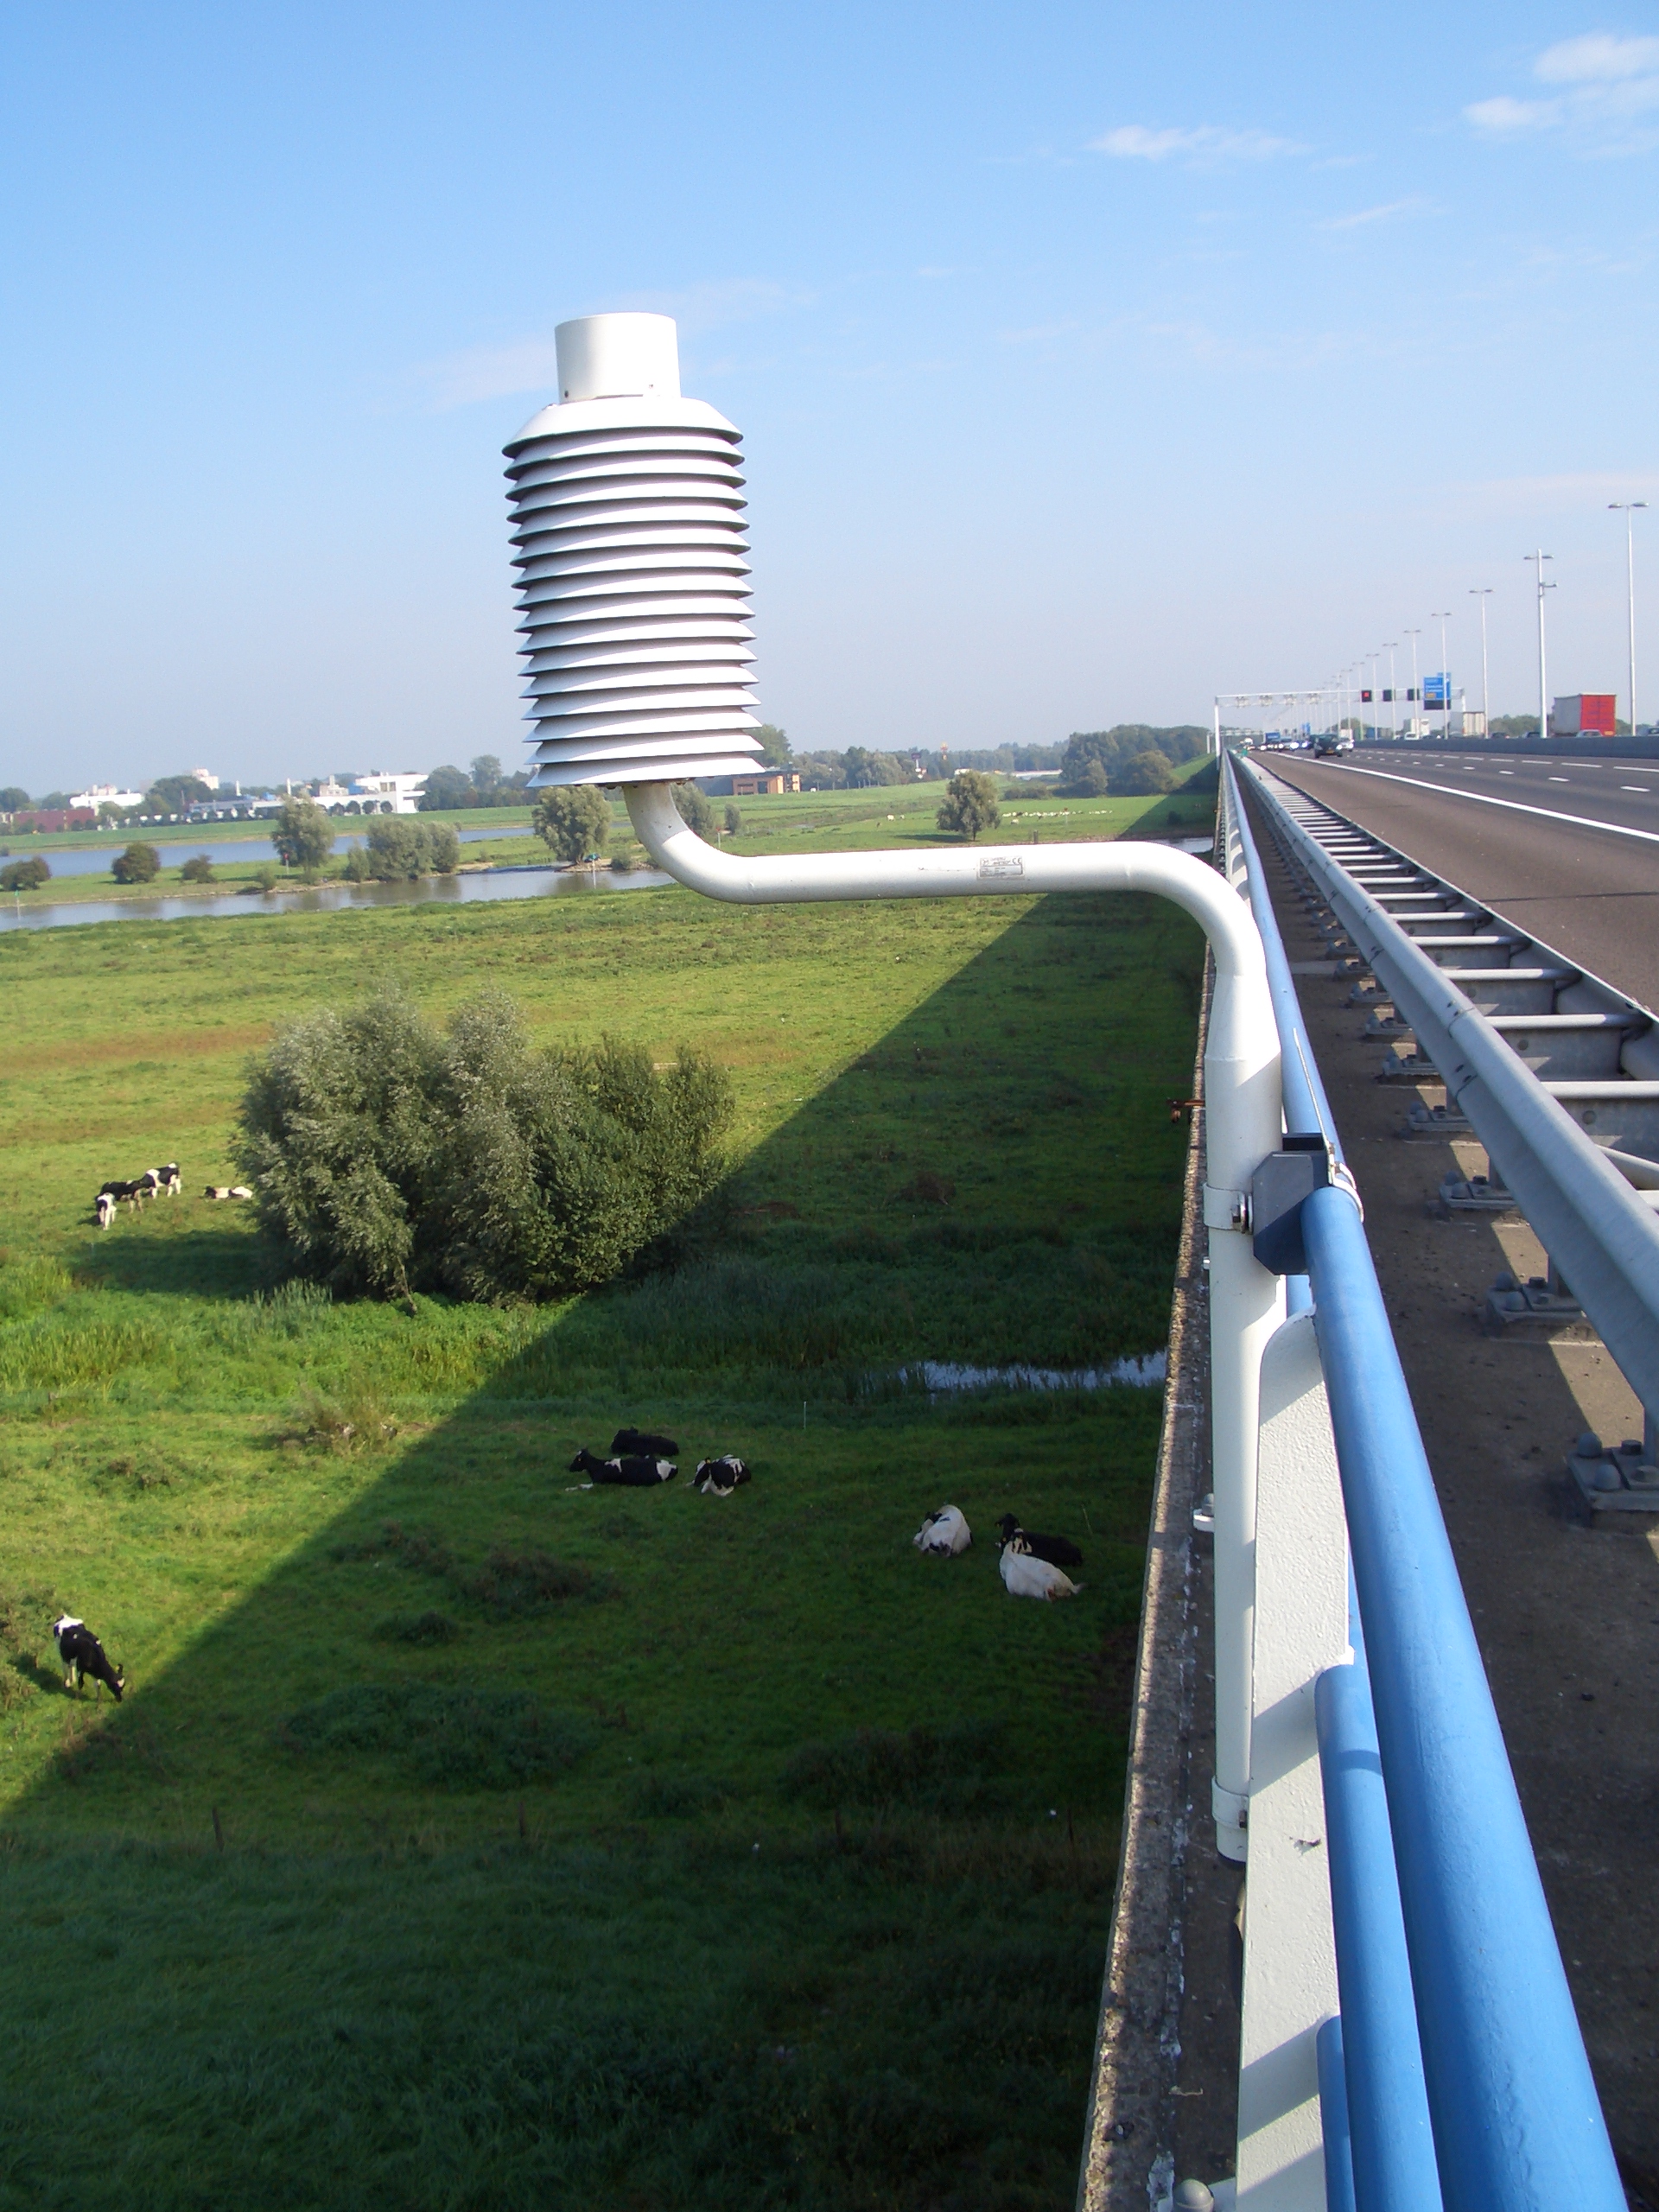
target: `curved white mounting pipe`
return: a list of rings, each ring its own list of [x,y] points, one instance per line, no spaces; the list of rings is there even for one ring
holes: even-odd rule
[[[801,856],[736,857],[715,850],[684,824],[667,783],[631,784],[624,793],[636,832],[656,863],[687,887],[728,902],[755,904],[1046,892],[1147,892],[1170,899],[1198,921],[1209,941],[1217,972],[1205,1053],[1205,1219],[1209,1230],[1215,1516],[1217,1840],[1226,1855],[1242,1859],[1249,1777],[1254,1632],[1254,1543],[1260,1357],[1284,1313],[1283,1284],[1254,1260],[1245,1202],[1255,1167],[1280,1146],[1282,1127],[1278,1037],[1261,938],[1248,906],[1215,869],[1168,846],[1128,842],[994,847],[968,846],[929,852],[874,851]]]

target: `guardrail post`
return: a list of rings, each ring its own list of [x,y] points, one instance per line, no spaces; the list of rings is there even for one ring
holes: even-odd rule
[[[1326,2202],[1317,2047],[1319,2027],[1338,2007],[1326,1834],[1315,1714],[1315,1685],[1320,1674],[1348,1656],[1348,1557],[1340,1482],[1313,1313],[1300,1312],[1284,1322],[1271,1338],[1262,1360],[1256,1495],[1255,1656],[1236,2169],[1237,2212],[1325,2212]]]

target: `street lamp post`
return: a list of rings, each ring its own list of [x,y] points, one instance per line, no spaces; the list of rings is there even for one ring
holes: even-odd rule
[[[1385,641],[1384,647],[1389,657],[1390,674],[1389,696],[1391,738],[1398,739],[1398,716],[1397,684],[1395,670],[1395,655],[1398,648],[1398,641]]]
[[[1484,600],[1491,594],[1492,588],[1471,588],[1471,595],[1477,596],[1480,607],[1483,685],[1482,700],[1483,734],[1491,739],[1487,643],[1487,611]]]
[[[1545,620],[1545,594],[1548,589],[1556,588],[1543,575],[1543,563],[1554,557],[1540,550],[1523,558],[1535,566],[1537,607],[1540,715],[1540,741],[1548,740],[1548,721]]]
[[[1440,623],[1442,647],[1440,678],[1442,695],[1443,725],[1442,740],[1450,741],[1451,691],[1447,660],[1446,625],[1450,617],[1449,611],[1432,613],[1430,619]]]
[[[1417,640],[1421,632],[1418,628],[1407,628],[1404,633],[1412,640],[1412,683],[1409,702],[1414,707],[1414,713],[1408,724],[1414,733],[1418,715],[1416,711],[1421,705]]]
[[[1635,734],[1637,724],[1636,678],[1636,636],[1634,608],[1633,516],[1635,511],[1646,509],[1648,503],[1641,500],[1609,503],[1610,511],[1624,511],[1627,518],[1627,576],[1629,638],[1629,698],[1631,735]]]

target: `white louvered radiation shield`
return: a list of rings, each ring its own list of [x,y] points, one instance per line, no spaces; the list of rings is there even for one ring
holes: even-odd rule
[[[537,785],[656,782],[753,772],[761,755],[750,683],[751,638],[740,434],[710,406],[679,396],[676,326],[666,316],[618,315],[581,319],[556,328],[560,401],[541,410],[506,448],[519,601]]]

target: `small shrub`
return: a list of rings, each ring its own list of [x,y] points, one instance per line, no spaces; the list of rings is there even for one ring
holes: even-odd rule
[[[968,1811],[993,1811],[1001,1801],[997,1785],[1005,1761],[999,1728],[995,1724],[969,1721],[938,1729],[922,1726],[903,1732],[869,1728],[825,1743],[804,1745],[785,1764],[779,1783],[784,1796],[826,1812],[843,1808],[892,1807],[962,1815]]]
[[[611,848],[610,866],[613,872],[626,873],[632,871],[636,865],[633,847],[628,843],[619,843]]]
[[[715,828],[715,819],[712,805],[708,798],[695,784],[687,782],[672,786],[675,804],[683,820],[699,836],[705,839],[713,838]]]
[[[112,864],[111,873],[117,882],[125,886],[152,882],[160,873],[162,864],[160,856],[155,847],[144,842],[133,842],[117,855]]]
[[[724,828],[727,835],[734,836],[741,835],[742,828],[742,819],[741,810],[734,803],[728,803],[724,811]]]
[[[194,856],[184,862],[181,870],[181,881],[190,883],[212,883],[216,880],[213,862],[209,855],[204,854]]]
[[[346,1402],[338,1403],[313,1391],[306,1391],[289,1427],[283,1434],[312,1449],[330,1451],[341,1457],[385,1447],[397,1434],[397,1424],[372,1394],[360,1391]]]
[[[664,1774],[652,1772],[638,1779],[630,1794],[630,1809],[638,1819],[694,1818],[721,1808],[730,1793],[709,1777],[695,1774]]]
[[[671,1068],[659,1073],[645,1049],[607,1041],[596,1048],[531,1049],[515,1009],[501,998],[480,998],[457,1010],[444,1036],[401,999],[385,998],[346,1014],[315,1014],[284,1032],[255,1066],[242,1103],[238,1166],[256,1191],[261,1228],[285,1267],[344,1293],[408,1296],[414,1288],[446,1289],[470,1300],[543,1300],[610,1279],[709,1194],[723,1166],[715,1142],[731,1116],[729,1081],[703,1057],[683,1047]]]
[[[461,1632],[458,1624],[439,1611],[428,1610],[416,1616],[399,1615],[385,1618],[377,1623],[372,1633],[378,1640],[403,1642],[423,1649],[454,1642]]]
[[[954,1202],[957,1188],[952,1179],[928,1168],[918,1168],[912,1178],[896,1194],[900,1200],[933,1205],[947,1205]]]
[[[253,885],[260,894],[268,894],[275,889],[279,880],[280,871],[275,863],[266,861],[262,863],[254,870]]]
[[[594,785],[546,788],[538,794],[532,817],[532,828],[556,859],[573,863],[604,849],[611,836],[612,812],[602,791]]]
[[[0,890],[14,893],[37,888],[51,879],[51,870],[44,856],[34,855],[26,859],[13,862],[0,870]]]
[[[493,1619],[500,1621],[533,1612],[548,1605],[594,1593],[599,1586],[594,1573],[582,1566],[560,1561],[540,1551],[520,1554],[499,1543],[492,1548],[482,1569],[460,1584],[465,1593],[480,1604]]]
[[[418,1684],[365,1684],[340,1689],[289,1715],[280,1740],[302,1754],[392,1757],[418,1782],[429,1787],[452,1789],[506,1789],[565,1772],[590,1751],[598,1733],[595,1725],[582,1717],[549,1713],[523,1692],[492,1694],[469,1688]]]
[[[369,824],[365,846],[353,849],[347,856],[345,873],[348,880],[414,880],[429,874],[452,874],[459,864],[459,840],[453,825],[416,817],[378,817]]]

